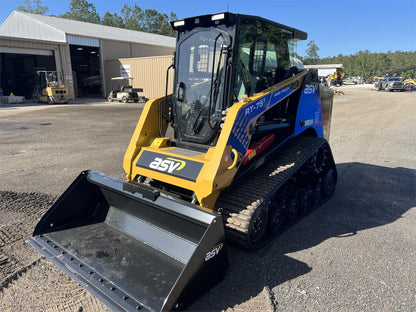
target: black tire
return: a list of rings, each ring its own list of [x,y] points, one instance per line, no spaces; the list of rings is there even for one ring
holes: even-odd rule
[[[127,103],[128,101],[127,97],[125,96],[123,96],[121,100],[123,103]]]
[[[319,182],[315,184],[312,189],[313,194],[313,198],[312,203],[313,205],[317,204],[321,201],[323,196],[322,191],[322,184],[323,183]]]
[[[32,99],[34,103],[39,103],[40,101],[39,97],[37,93],[35,93],[32,95]]]
[[[281,226],[284,222],[284,218],[283,213],[286,209],[286,200],[281,198],[278,202],[273,204],[270,208],[268,219],[268,225],[267,229],[269,234],[270,233],[273,237],[273,235],[277,234],[281,227]]]
[[[312,188],[308,187],[299,191],[298,197],[299,199],[299,212],[302,213],[306,212],[312,207],[313,201],[313,192]]]
[[[331,167],[325,171],[323,178],[323,185],[322,189],[324,197],[326,197],[331,195],[334,193],[337,179],[336,171]]]
[[[259,206],[254,212],[249,224],[248,233],[248,241],[250,249],[254,249],[259,247],[263,245],[265,239],[265,235],[267,227],[268,216],[266,211],[263,206]]]
[[[290,199],[288,202],[287,209],[286,214],[287,212],[287,218],[290,220],[292,220],[296,218],[300,210],[300,201],[298,195],[300,195],[296,192]]]
[[[107,102],[112,102],[113,100],[113,98],[110,94],[107,99],[109,101]]]
[[[317,172],[321,172],[323,168],[324,164],[326,160],[326,151],[324,147],[320,147],[316,152],[314,156],[314,160],[313,162],[315,171]]]
[[[310,159],[304,163],[299,170],[299,173],[303,176],[307,177],[308,176],[314,171],[314,167],[315,167],[311,160]]]

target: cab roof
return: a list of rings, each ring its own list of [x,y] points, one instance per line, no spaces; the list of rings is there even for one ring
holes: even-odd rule
[[[183,31],[192,29],[198,27],[205,27],[214,26],[222,24],[229,26],[236,25],[242,19],[253,20],[258,21],[275,26],[275,27],[283,29],[292,33],[292,39],[303,40],[307,40],[307,33],[292,27],[287,26],[264,18],[256,16],[248,15],[238,14],[227,12],[222,13],[203,15],[191,17],[176,21],[172,21],[171,24],[172,28],[177,31]]]

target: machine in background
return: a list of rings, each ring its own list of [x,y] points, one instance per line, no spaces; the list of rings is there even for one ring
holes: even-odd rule
[[[108,102],[117,101],[125,103],[130,101],[137,102],[141,101],[145,101],[145,97],[138,94],[144,91],[142,88],[133,88],[132,83],[133,77],[115,77],[111,79],[111,91],[108,96]]]
[[[60,73],[56,71],[47,71],[43,69],[37,69],[35,72],[35,84],[32,96],[33,101],[36,103],[42,102],[52,104],[64,104],[68,103],[69,97],[67,88],[64,84]]]

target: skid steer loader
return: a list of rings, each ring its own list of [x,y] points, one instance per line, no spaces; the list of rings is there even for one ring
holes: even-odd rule
[[[173,22],[172,26],[177,32],[177,44],[174,59],[174,92],[161,98],[147,101],[124,157],[125,181],[95,171],[83,171],[39,221],[29,242],[67,273],[114,310],[127,311],[166,311],[183,308],[222,279],[226,272],[228,263],[226,243],[230,242],[250,250],[262,247],[290,224],[328,198],[334,191],[337,178],[336,168],[328,142],[332,108],[333,91],[319,85],[316,72],[294,67],[293,51],[296,41],[306,39],[307,33],[262,18],[228,13],[204,15]]]

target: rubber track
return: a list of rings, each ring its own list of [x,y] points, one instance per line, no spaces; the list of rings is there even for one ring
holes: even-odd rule
[[[285,184],[292,175],[322,146],[327,144],[325,139],[309,137],[299,137],[278,151],[278,157],[270,159],[256,171],[242,181],[239,181],[238,185],[232,186],[226,191],[222,192],[216,204],[216,208],[221,212],[223,219],[225,232],[228,240],[245,248],[250,249],[248,241],[248,232],[250,220],[257,207],[263,203],[269,205],[273,196],[274,196],[281,186]]]

